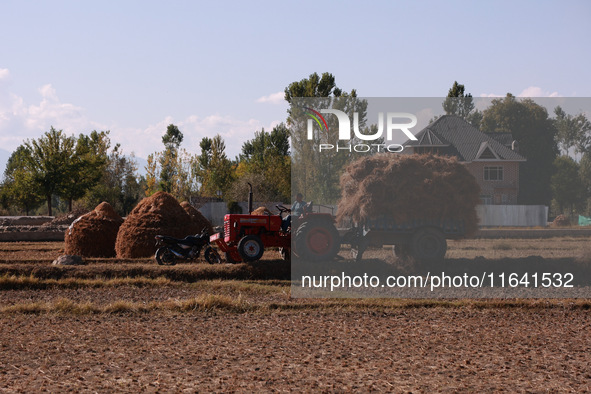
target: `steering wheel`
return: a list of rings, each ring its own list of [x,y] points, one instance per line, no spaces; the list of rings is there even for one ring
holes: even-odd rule
[[[291,213],[291,210],[287,208],[282,205],[278,205],[274,206],[279,210],[281,216],[284,213]]]

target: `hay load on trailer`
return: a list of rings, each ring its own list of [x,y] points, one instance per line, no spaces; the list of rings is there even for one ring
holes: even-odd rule
[[[476,206],[479,202],[480,189],[476,181],[466,168],[454,158],[431,155],[404,155],[382,154],[356,160],[347,167],[341,178],[342,197],[339,203],[337,220],[341,222],[350,220],[354,228],[344,237],[345,242],[351,244],[353,253],[358,260],[368,245],[395,245],[396,255],[403,257],[413,257],[424,262],[436,262],[442,260],[447,249],[446,238],[459,238],[472,235],[477,229],[478,223]]]

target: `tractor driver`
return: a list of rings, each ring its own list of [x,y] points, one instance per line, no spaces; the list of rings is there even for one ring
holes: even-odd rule
[[[292,204],[291,209],[291,213],[297,217],[301,216],[304,212],[304,210],[306,206],[306,204],[303,200],[303,196],[301,193],[297,193],[296,197],[296,201]]]
[[[285,231],[291,226],[291,217],[293,214],[297,218],[303,214],[306,204],[303,200],[303,196],[301,193],[297,193],[296,197],[296,201],[292,204],[291,209],[291,214],[285,217],[282,224],[282,230]]]

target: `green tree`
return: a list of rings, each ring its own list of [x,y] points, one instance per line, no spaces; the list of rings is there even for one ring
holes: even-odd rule
[[[237,175],[240,179],[252,173],[250,181],[259,183],[258,188],[264,190],[265,200],[270,201],[290,201],[290,186],[291,173],[289,131],[283,123],[277,126],[269,133],[264,130],[255,132],[255,137],[243,144],[238,166]],[[243,200],[243,196],[239,192],[235,197],[236,201]],[[263,199],[262,195],[259,191],[256,198]],[[237,189],[246,190],[240,183]]]
[[[580,209],[583,205],[585,200],[585,188],[580,178],[579,169],[579,164],[568,156],[560,156],[555,159],[554,163],[555,171],[551,178],[551,186],[553,198],[561,213],[565,213],[565,209],[569,208],[569,216],[571,216],[576,209]]]
[[[292,176],[292,192],[301,192],[309,199],[325,203],[335,203],[340,197],[339,179],[345,165],[355,157],[356,152],[350,152],[346,149],[337,151],[333,150],[319,152],[317,148],[320,144],[342,145],[336,133],[316,132],[309,140],[306,131],[308,118],[299,98],[314,98],[313,105],[319,108],[328,108],[337,109],[349,114],[351,123],[354,124],[353,114],[357,113],[360,134],[372,134],[376,132],[375,128],[367,125],[367,101],[359,99],[355,88],[349,93],[344,92],[336,86],[335,79],[332,74],[324,73],[321,77],[315,72],[305,79],[291,83],[285,90],[285,98],[291,105],[288,111],[287,124],[291,133]],[[325,118],[328,123],[328,129],[338,129],[338,122],[335,116],[329,116]],[[356,137],[351,140],[349,144],[354,145],[363,141]],[[371,143],[378,144],[384,143],[382,138]]]
[[[162,139],[165,148],[159,159],[161,168],[160,173],[160,190],[170,193],[172,193],[175,186],[175,182],[178,181],[178,175],[177,171],[178,167],[178,151],[184,137],[180,130],[173,123],[167,126],[167,131]]]
[[[558,152],[555,139],[556,129],[553,122],[548,116],[547,110],[530,99],[517,100],[513,95],[507,93],[506,97],[493,100],[491,106],[484,111],[480,129],[485,132],[510,132],[515,140],[519,142],[519,153],[528,160],[520,165],[520,188],[518,200],[520,204],[543,205],[549,205],[552,198],[551,179],[554,168],[553,164]]]
[[[197,192],[197,180],[195,172],[196,162],[196,158],[180,147],[183,140],[183,135],[176,125],[170,124],[162,140],[164,147],[163,151],[150,154],[147,159],[146,171],[145,190],[146,195],[150,195],[159,190],[167,192],[179,199],[187,200],[190,199],[191,195]]]
[[[25,212],[28,216],[30,211],[40,206],[43,201],[43,196],[38,193],[39,187],[30,168],[31,159],[31,151],[25,146],[21,145],[13,152],[8,160],[5,171],[1,194],[4,207],[15,206]]]
[[[448,92],[447,96],[442,105],[446,115],[454,115],[459,116],[478,128],[482,117],[482,113],[476,109],[474,103],[472,95],[469,93],[465,93],[465,86],[454,80],[454,83]]]
[[[43,195],[47,202],[48,215],[52,217],[52,196],[61,194],[71,175],[70,169],[75,153],[75,137],[66,137],[62,130],[57,130],[51,127],[50,131],[45,133],[44,136],[36,140],[26,141],[25,146],[31,153],[29,160],[29,167],[35,184],[38,185],[38,192]]]
[[[232,186],[235,176],[234,172],[235,168],[234,164],[228,159],[225,150],[226,147],[222,137],[218,134],[212,140],[208,137],[204,137],[200,143],[201,153],[196,162],[197,167],[195,172],[201,185],[200,192],[202,196],[218,196],[221,192],[221,196],[225,196]]]
[[[88,192],[84,198],[85,205],[89,208],[94,207],[103,201],[109,202],[117,212],[123,216],[129,213],[138,202],[142,196],[142,192],[141,179],[138,179],[137,173],[137,165],[135,160],[133,154],[129,157],[125,156],[122,152],[120,144],[116,144],[108,155],[106,165],[103,170],[101,177],[100,182]]]
[[[559,106],[557,106],[554,111],[556,116],[554,120],[555,126],[557,131],[556,136],[556,140],[559,148],[564,155],[568,155],[571,148],[574,148],[575,155],[587,151],[591,142],[591,123],[582,112],[575,116],[568,114]]]
[[[72,211],[72,202],[81,198],[100,181],[106,167],[108,158],[108,150],[110,147],[109,131],[105,131],[97,132],[96,130],[91,132],[89,136],[80,134],[76,141],[75,152],[70,161],[63,169],[67,175],[61,188],[60,195],[66,198],[68,202],[68,210]]]
[[[585,209],[585,213],[588,217],[591,213],[591,151],[586,151],[583,155],[580,161],[579,166],[579,174],[580,180],[584,188],[586,203]]]

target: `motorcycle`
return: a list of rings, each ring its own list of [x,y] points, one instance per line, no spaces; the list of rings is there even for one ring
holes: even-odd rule
[[[188,236],[182,239],[164,235],[155,235],[157,250],[155,256],[156,261],[160,265],[175,265],[178,259],[189,260],[193,260],[198,258],[202,250],[204,250],[204,258],[210,264],[216,264],[221,263],[222,259],[216,250],[212,248],[209,242],[209,235],[207,229],[204,229],[201,234]]]

